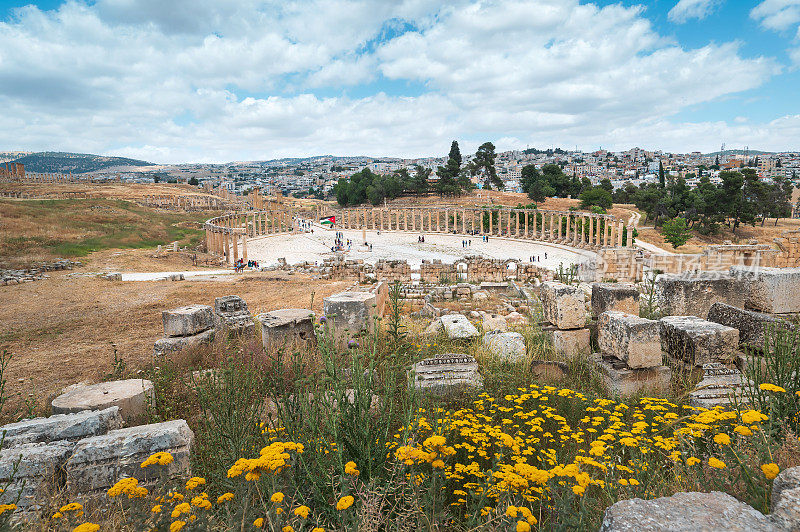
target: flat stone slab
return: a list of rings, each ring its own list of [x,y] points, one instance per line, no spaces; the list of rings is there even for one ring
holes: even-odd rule
[[[641,318],[637,316],[617,311],[607,311],[600,315],[598,322],[598,342],[601,352],[605,355],[613,356],[627,363],[630,368],[645,368],[658,366],[662,365],[662,350],[660,334],[660,325],[658,321]]]
[[[326,317],[333,320],[335,331],[340,332],[348,332],[352,334],[357,334],[363,331],[372,329],[374,316],[377,316],[377,300],[376,295],[368,292],[349,291],[332,295],[323,299],[323,309]]]
[[[447,353],[423,360],[414,364],[409,373],[413,378],[411,386],[417,391],[439,395],[446,395],[450,393],[460,392],[466,389],[483,389],[483,379],[479,372],[478,364],[474,357],[465,354],[453,353]]]
[[[54,414],[64,414],[78,412],[86,410],[104,410],[114,406],[119,407],[119,414],[126,423],[132,423],[143,417],[146,411],[147,401],[154,397],[154,389],[151,381],[142,379],[129,379],[88,385],[77,385],[53,400],[51,406]]]
[[[479,336],[480,334],[476,327],[462,314],[449,314],[439,317],[440,320],[445,333],[450,339],[471,339]]]
[[[16,503],[20,512],[26,512],[38,510],[42,507],[42,503],[48,501],[49,496],[63,485],[63,467],[76,445],[74,442],[61,441],[49,443],[29,443],[20,445],[0,451],[0,482],[6,489],[3,495],[4,502],[14,501],[19,495],[19,499]]]
[[[165,337],[178,337],[194,335],[212,328],[214,324],[214,316],[213,307],[206,305],[192,305],[164,311],[162,313],[162,317],[164,333]]]
[[[281,346],[287,343],[293,345],[317,340],[314,333],[314,312],[307,309],[280,309],[257,315],[256,319],[261,323],[262,342],[265,349]]]
[[[651,368],[632,369],[619,359],[598,354],[592,354],[592,360],[599,371],[607,388],[613,392],[625,397],[637,394],[643,390],[657,393],[662,392],[668,388],[671,377],[671,369],[666,366],[659,366]]]
[[[691,492],[682,492],[669,497],[664,497],[650,500],[634,499],[620,501],[607,508],[600,528],[600,532],[629,532],[728,531],[743,532],[776,530],[768,518],[750,506],[739,501],[729,494],[718,492],[705,493]]]
[[[695,316],[668,316],[660,319],[660,335],[663,349],[669,356],[695,366],[699,366],[712,362],[727,362],[733,360],[739,343],[739,334],[736,329],[708,321]]]
[[[639,315],[640,305],[639,301],[640,295],[636,285],[629,283],[593,283],[591,294],[591,305],[594,315],[599,317],[603,313],[610,310],[623,312],[637,316]]]
[[[142,482],[157,481],[164,475],[175,477],[188,475],[190,451],[194,439],[194,435],[184,420],[176,420],[167,422],[133,427],[111,431],[107,434],[84,439],[76,443],[74,452],[65,465],[67,490],[72,493],[90,494],[106,490],[120,479],[126,477],[135,477]],[[141,463],[152,454],[158,452],[170,452],[175,460],[170,465],[141,468]]]
[[[562,330],[555,327],[547,325],[541,328],[545,336],[554,347],[557,352],[568,357],[572,357],[578,354],[589,354],[590,350],[590,340],[591,334],[589,328]]]
[[[761,352],[764,348],[767,331],[773,332],[778,329],[788,329],[792,326],[784,320],[769,314],[737,308],[717,301],[709,311],[709,321],[737,329],[739,333],[739,344]]]
[[[744,378],[740,371],[728,368],[720,363],[711,363],[703,365],[703,378],[688,395],[690,406],[709,409],[719,406],[726,407],[735,404],[742,404],[748,402],[743,393]]]
[[[660,309],[665,315],[689,315],[706,318],[711,307],[716,302],[722,302],[739,307],[744,307],[745,293],[738,279],[726,273],[712,272],[700,272],[689,274],[661,274],[656,277],[654,288],[654,295]]]
[[[109,431],[121,428],[123,423],[118,406],[114,406],[98,411],[82,411],[77,413],[59,414],[48,417],[43,417],[23,420],[0,427],[0,434],[5,434],[2,448],[7,449],[30,443],[44,443],[63,440],[68,441],[75,441],[86,437],[104,434]]]
[[[162,358],[174,353],[190,349],[194,349],[212,343],[215,337],[215,329],[211,329],[191,336],[181,337],[175,337],[161,338],[154,343],[154,348],[153,355],[155,359]]]
[[[505,317],[501,315],[497,314],[492,314],[486,313],[482,315],[482,327],[484,332],[495,331],[508,331],[508,324]]]
[[[560,329],[575,329],[584,327],[586,322],[585,294],[577,287],[558,282],[548,281],[541,284],[541,298],[543,309],[544,319]]]
[[[800,312],[800,268],[769,268],[765,267],[751,268],[739,266],[733,266],[730,270],[731,274],[744,281],[743,285],[746,289],[746,299],[742,305],[733,305],[740,307],[746,306],[763,312],[776,313],[787,313]]]
[[[527,352],[523,335],[517,332],[510,332],[495,331],[484,334],[483,343],[492,354],[503,360],[514,362],[525,359]]]

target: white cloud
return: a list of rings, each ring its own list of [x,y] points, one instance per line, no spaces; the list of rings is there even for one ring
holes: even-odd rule
[[[760,25],[766,29],[783,32],[790,29],[794,29],[795,36],[793,40],[794,46],[788,50],[789,57],[795,65],[800,66],[800,0],[765,0],[751,10],[750,17],[760,23]]]
[[[696,18],[702,20],[711,14],[720,4],[722,0],[680,0],[668,13],[669,20],[676,23],[684,23],[691,19]]]
[[[464,151],[475,149],[483,140],[494,140],[500,148],[540,145],[625,147],[650,143],[666,149],[707,149],[740,138],[754,146],[766,141],[776,149],[800,137],[786,135],[798,118],[758,125],[696,124],[672,123],[669,117],[689,107],[757,88],[778,71],[772,59],[741,57],[737,43],[720,43],[689,50],[656,32],[640,7],[580,5],[577,0],[499,0],[484,2],[462,0],[437,6],[423,0],[192,1],[181,0],[163,8],[154,0],[100,0],[93,6],[71,0],[53,12],[24,7],[0,27],[0,106],[3,110],[0,147],[37,150],[52,149],[136,156],[158,162],[238,160],[327,153],[414,156],[442,155],[453,138],[464,139]]]

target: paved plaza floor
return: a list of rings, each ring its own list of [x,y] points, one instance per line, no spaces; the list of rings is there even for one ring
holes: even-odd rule
[[[365,251],[362,245],[362,230],[343,230],[344,240],[350,239],[354,243],[345,256],[349,259],[362,259],[372,265],[380,259],[395,260],[406,260],[412,268],[418,269],[423,259],[439,259],[446,263],[451,263],[460,258],[473,255],[496,259],[515,259],[527,262],[534,256],[537,264],[549,269],[556,269],[561,262],[566,266],[597,259],[594,252],[543,242],[520,240],[490,236],[488,242],[482,242],[481,236],[470,237],[456,234],[425,234],[425,243],[417,242],[420,233],[406,232],[388,232],[366,231],[366,241],[372,245],[372,251]],[[248,258],[259,261],[260,266],[269,266],[278,263],[278,258],[285,258],[289,265],[305,261],[321,263],[324,258],[333,255],[331,248],[334,244],[336,230],[314,226],[314,232],[289,235],[272,235],[247,240]],[[471,240],[471,245],[466,247],[461,246],[463,240]]]

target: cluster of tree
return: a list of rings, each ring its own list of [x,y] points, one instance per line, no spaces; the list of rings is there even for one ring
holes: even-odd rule
[[[354,174],[349,179],[341,178],[334,188],[337,201],[342,206],[362,204],[368,202],[376,206],[386,199],[392,199],[404,194],[421,194],[434,193],[444,196],[452,196],[459,195],[474,188],[472,178],[476,177],[484,182],[484,188],[503,188],[503,183],[497,174],[494,162],[496,158],[495,147],[491,142],[481,144],[471,162],[464,164],[457,141],[453,140],[446,164],[437,168],[437,181],[430,180],[431,170],[418,165],[414,167],[413,174],[406,168],[398,170],[389,175],[376,174],[366,168]]]
[[[763,225],[767,218],[775,218],[776,226],[778,219],[791,215],[791,197],[793,186],[790,180],[783,178],[775,178],[773,183],[761,182],[755,169],[745,168],[738,171],[720,171],[721,185],[712,184],[707,176],[702,176],[697,188],[691,189],[682,177],[665,176],[665,184],[642,184],[639,188],[630,184],[613,192],[613,201],[619,203],[634,203],[657,226],[665,221],[680,217],[686,220],[690,229],[697,229],[702,235],[716,232],[721,224],[725,224],[735,232],[741,223],[754,225],[759,222]]]
[[[529,148],[523,151],[524,154],[536,154],[534,155],[544,154],[548,156],[552,156],[555,154],[566,154],[567,152],[560,148],[541,150],[534,148]]]

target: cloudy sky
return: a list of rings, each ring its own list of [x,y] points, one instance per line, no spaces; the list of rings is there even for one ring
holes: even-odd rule
[[[0,150],[58,150],[128,156],[158,162],[219,162],[328,154],[414,157],[445,155],[453,138],[468,152],[489,139],[501,150],[530,147],[628,148],[634,146],[682,151],[745,147],[770,150],[800,150],[800,0],[656,0],[612,3],[569,0],[458,0],[442,3],[425,0],[190,0],[0,1]]]

